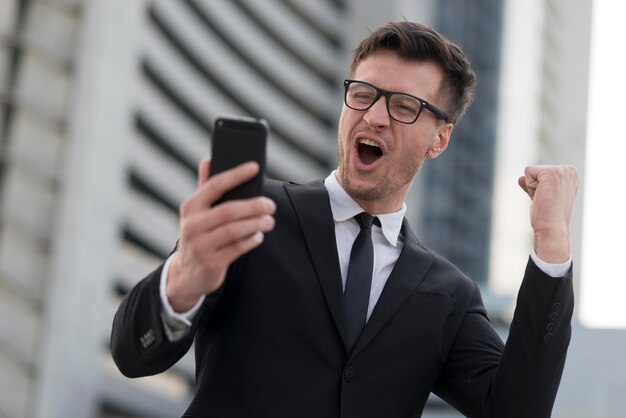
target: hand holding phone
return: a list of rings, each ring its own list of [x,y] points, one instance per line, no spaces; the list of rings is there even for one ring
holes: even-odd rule
[[[251,180],[225,193],[215,204],[234,199],[244,199],[261,195],[262,191],[263,176],[265,171],[266,145],[269,126],[266,120],[240,117],[230,118],[223,117],[216,120],[213,138],[210,176],[249,161],[256,161],[260,168],[259,173]]]
[[[262,244],[265,234],[274,228],[276,204],[267,197],[253,197],[261,195],[265,162],[265,150],[268,127],[266,122],[248,118],[219,118],[215,124],[212,161],[201,161],[198,168],[198,189],[180,205],[180,236],[176,251],[172,256],[166,287],[166,295],[175,312],[185,312],[195,305],[202,296],[213,292],[221,287],[226,277],[227,270],[231,263],[242,255]],[[240,165],[249,161],[256,161],[261,170],[255,170],[250,166]],[[217,203],[231,199],[235,199],[221,205]],[[223,175],[215,175],[227,170]]]

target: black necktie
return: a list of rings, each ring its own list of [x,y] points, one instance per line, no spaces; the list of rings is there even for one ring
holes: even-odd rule
[[[373,244],[371,236],[371,227],[375,219],[378,220],[367,213],[363,212],[355,216],[355,218],[361,227],[361,231],[356,238],[351,251],[345,290],[344,295],[344,304],[347,326],[349,347],[353,346],[365,325],[369,300],[373,267]]]

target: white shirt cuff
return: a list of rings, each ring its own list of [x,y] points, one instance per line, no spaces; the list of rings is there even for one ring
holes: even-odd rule
[[[542,260],[539,257],[533,249],[530,254],[530,256],[533,261],[537,266],[542,271],[549,276],[555,278],[559,278],[565,276],[569,270],[572,264],[571,256],[564,263],[549,263]]]
[[[175,253],[172,253],[165,262],[161,273],[159,290],[162,307],[161,317],[163,322],[165,332],[169,341],[173,342],[182,339],[189,331],[191,327],[191,322],[200,308],[206,296],[202,296],[192,308],[186,312],[180,313],[175,312],[168,299],[166,293],[167,281],[170,264]]]

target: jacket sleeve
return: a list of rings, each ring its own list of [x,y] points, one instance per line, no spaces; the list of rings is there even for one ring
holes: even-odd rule
[[[564,278],[554,278],[547,276],[530,260],[519,292],[514,316],[507,341],[504,346],[487,318],[477,285],[451,349],[444,370],[437,383],[435,393],[444,399],[468,417],[529,418],[550,417],[562,374],[571,334],[571,322],[574,302],[572,278],[572,268]]]
[[[111,336],[111,350],[113,358],[120,371],[127,377],[137,377],[151,375],[165,371],[179,360],[189,349],[193,340],[193,331],[177,342],[171,342],[167,339],[160,314],[162,309],[159,293],[159,285],[163,264],[140,282],[124,297],[114,317]]]
[[[220,299],[223,287],[206,297],[199,311],[192,321],[191,330],[181,339],[174,341],[168,340],[161,315],[163,308],[159,293],[159,287],[163,264],[142,280],[124,297],[115,315],[112,328],[110,345],[112,356],[119,370],[127,377],[139,377],[157,374],[166,370],[183,357],[192,344],[196,331],[204,319],[214,311]]]

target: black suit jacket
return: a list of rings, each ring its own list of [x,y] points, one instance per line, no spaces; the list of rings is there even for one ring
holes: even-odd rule
[[[269,181],[265,193],[277,202],[276,226],[261,246],[242,257],[231,266],[224,286],[215,294],[208,296],[187,337],[178,342],[169,342],[163,331],[159,293],[160,267],[138,284],[123,300],[114,319],[111,344],[113,356],[121,372],[130,377],[150,375],[164,371],[181,358],[195,340],[197,391],[184,417],[343,418],[419,417],[429,394],[434,392],[469,417],[549,417],[561,377],[571,332],[570,321],[573,309],[572,274],[560,280],[548,277],[529,261],[519,295],[514,319],[505,347],[489,322],[477,285],[442,257],[420,244],[405,221],[403,227],[404,247],[366,327],[352,350],[346,346],[341,280],[332,217],[327,192],[321,181],[303,186]]]

